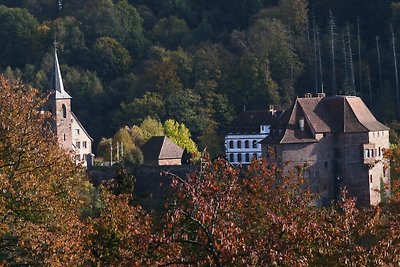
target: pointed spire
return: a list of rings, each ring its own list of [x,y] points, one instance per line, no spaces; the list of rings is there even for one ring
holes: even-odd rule
[[[50,90],[54,90],[56,92],[55,94],[55,98],[58,99],[67,99],[72,97],[64,90],[64,87],[61,73],[58,59],[57,50],[57,41],[55,41],[54,44],[54,60],[53,67],[51,75]]]

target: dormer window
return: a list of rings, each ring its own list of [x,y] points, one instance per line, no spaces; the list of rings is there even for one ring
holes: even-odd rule
[[[305,120],[304,117],[300,117],[298,122],[300,130],[300,131],[304,131],[305,124]]]

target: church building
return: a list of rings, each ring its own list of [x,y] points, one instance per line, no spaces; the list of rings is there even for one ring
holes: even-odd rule
[[[55,47],[53,68],[51,74],[50,90],[52,93],[48,102],[48,106],[53,116],[53,129],[57,137],[60,147],[67,151],[74,153],[76,164],[82,164],[83,166],[87,166],[87,161],[88,155],[92,153],[92,142],[93,140],[87,132],[71,109],[71,101],[72,97],[65,91],[59,64],[57,52],[57,47]]]

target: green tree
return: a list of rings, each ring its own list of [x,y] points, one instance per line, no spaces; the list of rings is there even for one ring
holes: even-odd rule
[[[255,55],[251,53],[247,53],[242,56],[240,63],[240,75],[242,79],[240,88],[246,88],[246,92],[241,92],[241,94],[244,99],[244,104],[248,110],[262,109],[266,109],[268,104],[279,104],[279,98],[278,87],[276,83],[272,80],[267,59],[260,59]]]
[[[164,117],[165,113],[165,105],[162,96],[157,93],[146,92],[142,98],[135,98],[132,102],[127,104],[123,103],[121,105],[121,118],[122,122],[129,125],[140,124],[145,118],[150,117],[155,118],[159,120]]]
[[[290,35],[286,26],[281,21],[274,19],[258,19],[248,31],[247,35],[249,39],[250,51],[257,56],[257,58],[263,62],[269,62],[269,67],[272,79],[278,83],[278,89],[280,96],[282,105],[286,106],[291,104],[291,101],[294,95],[293,86],[295,82],[301,73],[303,67],[297,55]],[[288,84],[292,86],[287,86]]]
[[[183,85],[181,80],[177,73],[179,67],[169,58],[161,58],[157,60],[152,60],[148,61],[143,80],[144,84],[143,85],[147,90],[151,90],[159,93],[163,96],[166,96],[174,92],[176,92],[182,89]]]
[[[112,140],[113,140],[114,160],[124,160],[134,165],[139,165],[143,163],[143,156],[141,151],[134,142],[132,137],[131,130],[128,126],[119,129],[114,136]]]
[[[8,8],[4,6],[0,6],[0,24],[2,26],[0,30],[0,50],[1,66],[22,67],[27,63],[32,63],[42,56],[41,52],[38,46],[33,44],[37,44],[36,40],[39,23],[26,9],[14,8]]]
[[[166,136],[179,146],[192,154],[196,155],[200,154],[199,153],[197,146],[193,140],[191,138],[191,134],[189,130],[183,123],[179,123],[171,119],[164,121],[164,132]]]
[[[160,19],[154,26],[151,32],[152,37],[156,42],[169,49],[175,49],[180,46],[185,46],[189,41],[191,37],[189,28],[184,20],[179,19],[173,16],[172,17]]]
[[[193,90],[187,89],[169,95],[165,100],[166,114],[166,118],[172,118],[185,124],[195,135],[198,135],[208,128],[212,122],[213,126],[215,124],[211,120],[211,115],[209,110],[204,109],[201,101],[201,97],[196,93]]]
[[[152,137],[155,136],[164,136],[164,130],[163,126],[158,120],[148,117],[143,120],[143,121],[139,126],[143,133],[143,135],[146,141]]]
[[[129,51],[122,46],[118,41],[110,37],[102,37],[97,39],[93,47],[93,51],[96,63],[95,67],[96,71],[104,77],[109,78],[115,77],[123,74],[127,72],[131,65],[132,61]]]
[[[83,22],[83,27],[85,35],[90,43],[101,37],[108,36],[116,39],[121,43],[125,45],[132,41],[128,39],[133,37],[133,33],[140,33],[142,30],[141,23],[141,19],[135,8],[128,4],[127,0],[119,1],[116,5],[110,0],[89,0],[91,1],[86,1],[84,7],[82,8],[78,18]]]

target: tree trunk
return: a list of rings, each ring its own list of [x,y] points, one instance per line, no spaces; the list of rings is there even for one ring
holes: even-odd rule
[[[319,35],[319,31],[317,27],[316,32],[317,38],[318,50],[319,66],[320,75],[321,89],[321,93],[324,93],[324,89],[323,76],[322,59],[321,52],[321,45]]]
[[[331,46],[332,68],[332,95],[336,95],[337,93],[336,72],[335,61],[335,53],[334,44],[335,34],[334,32],[335,28],[335,24],[333,16],[331,10],[330,12],[330,23],[329,21],[330,27]]]
[[[382,77],[381,60],[380,51],[379,42],[379,38],[377,35],[376,38],[377,53],[378,59],[378,64],[379,80],[379,84],[378,95],[380,95],[381,94],[383,89],[382,82]]]
[[[392,43],[393,53],[395,72],[396,92],[396,101],[397,109],[399,109],[400,102],[399,87],[398,66],[397,68],[397,58],[395,42],[395,38],[394,31],[391,23],[390,26],[392,37]]]
[[[360,25],[359,18],[357,18],[357,22],[358,38],[358,51],[359,69],[359,88],[361,96],[363,95],[363,90],[362,67],[361,50],[361,46],[360,29]]]
[[[355,94],[355,79],[354,70],[352,54],[351,39],[349,25],[347,25],[348,44],[349,57],[349,63],[351,78],[351,84],[352,94]]]

